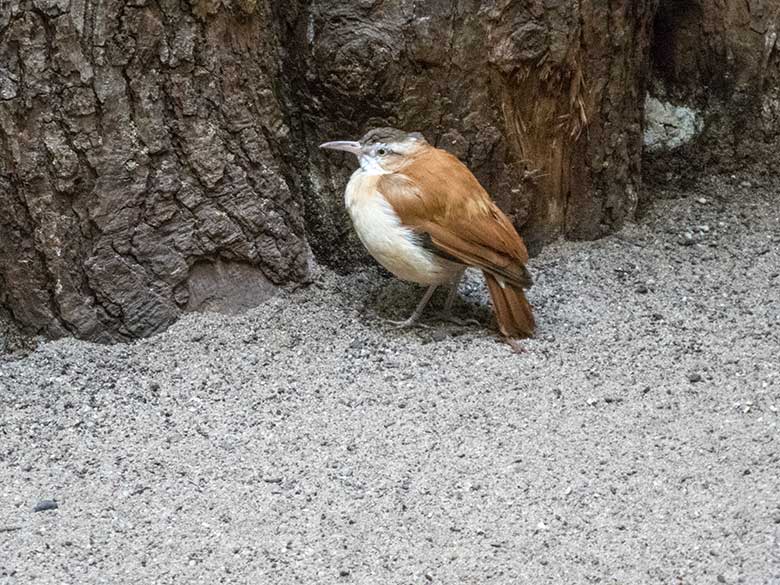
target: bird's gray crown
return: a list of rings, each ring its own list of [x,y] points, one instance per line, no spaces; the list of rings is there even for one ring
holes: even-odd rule
[[[382,127],[370,130],[361,138],[360,143],[364,145],[397,143],[401,143],[411,139],[425,141],[424,137],[418,132],[407,133],[405,131],[389,127]]]

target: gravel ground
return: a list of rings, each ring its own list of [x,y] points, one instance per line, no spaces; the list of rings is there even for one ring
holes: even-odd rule
[[[777,432],[780,401],[780,191],[778,185],[725,177],[705,181],[686,194],[664,193],[640,223],[596,243],[556,243],[531,262],[537,285],[530,292],[540,327],[523,354],[514,354],[486,328],[437,325],[430,329],[394,331],[382,319],[406,317],[423,291],[370,270],[346,277],[324,271],[314,286],[285,293],[243,316],[190,315],[162,335],[129,345],[105,347],[68,339],[42,344],[33,353],[0,357],[0,584],[162,583],[363,584],[780,583],[780,443]],[[486,294],[475,275],[462,288],[461,315],[487,320]],[[58,508],[34,512],[46,500],[56,500]]]

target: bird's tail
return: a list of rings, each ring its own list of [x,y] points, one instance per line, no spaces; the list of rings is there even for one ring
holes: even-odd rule
[[[533,336],[535,324],[531,306],[525,296],[523,289],[506,282],[500,283],[495,276],[487,272],[483,272],[489,291],[500,331],[504,336],[512,338],[521,338]]]

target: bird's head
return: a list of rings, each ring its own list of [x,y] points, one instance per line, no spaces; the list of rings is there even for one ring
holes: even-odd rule
[[[338,141],[322,143],[319,148],[345,151],[356,155],[363,170],[372,174],[390,173],[395,172],[405,165],[420,150],[429,145],[423,136],[418,132],[408,133],[397,129],[384,127],[373,129],[368,132],[358,141]]]

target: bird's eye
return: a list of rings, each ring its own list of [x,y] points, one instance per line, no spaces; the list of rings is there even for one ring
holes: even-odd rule
[[[387,152],[388,151],[384,148],[379,148],[377,151],[377,153],[381,156],[385,155]]]

